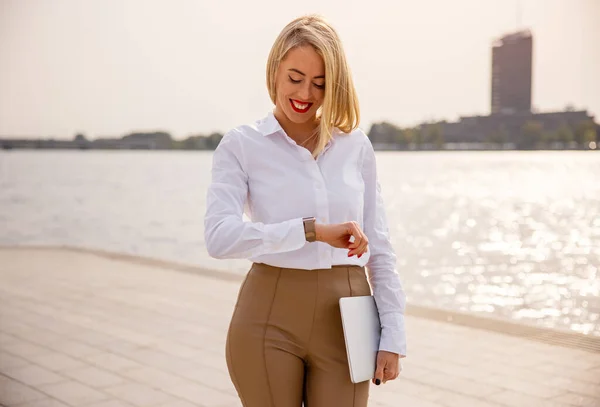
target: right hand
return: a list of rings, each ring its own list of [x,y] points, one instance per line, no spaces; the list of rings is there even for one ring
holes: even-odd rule
[[[353,221],[337,224],[315,224],[316,238],[317,240],[327,243],[333,247],[340,248],[349,248],[348,257],[356,255],[360,258],[368,249],[368,238],[360,228],[357,222]],[[354,236],[354,242],[349,241],[352,236]]]

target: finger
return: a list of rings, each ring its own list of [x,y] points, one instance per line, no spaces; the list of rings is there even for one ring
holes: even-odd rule
[[[359,259],[363,254],[367,253],[366,252],[366,246],[361,246],[361,247],[357,249],[357,255]]]
[[[354,243],[353,241],[348,248],[355,249],[361,246],[363,242],[363,238],[362,234],[360,230],[356,224],[352,223],[351,225],[350,231],[349,231],[354,238]]]
[[[359,255],[357,256],[363,255],[366,250],[367,245],[368,247],[368,239],[366,236],[358,226],[357,227],[357,231],[360,235],[360,239],[355,239],[361,243],[355,248],[353,248],[351,256],[352,255]]]
[[[384,367],[383,363],[379,362],[378,361],[375,373],[374,382],[375,383],[373,384],[380,385],[384,377]]]
[[[368,239],[367,235],[363,231],[359,229],[359,230],[361,237],[361,242],[363,245],[368,244]]]
[[[363,239],[363,243],[361,247],[357,249],[358,256],[359,258],[368,251],[368,240],[365,235],[365,238]]]
[[[384,368],[384,374],[383,383],[385,383],[389,380],[393,380],[396,375],[396,370],[394,369],[390,369],[386,368],[385,370]]]
[[[360,245],[356,247],[349,246],[350,251],[348,252],[349,256],[358,255],[358,254],[362,254],[362,248],[363,244]]]
[[[387,381],[391,381],[396,380],[396,379],[398,376],[397,374],[395,375],[387,380]]]
[[[361,255],[366,253],[368,249],[368,239],[365,238],[363,241],[363,245],[361,246],[359,254]]]

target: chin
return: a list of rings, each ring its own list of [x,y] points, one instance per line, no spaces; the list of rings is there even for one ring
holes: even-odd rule
[[[310,111],[306,113],[300,114],[293,111],[288,111],[287,110],[286,115],[290,121],[298,124],[305,123],[309,121],[314,120],[316,114],[312,114]]]

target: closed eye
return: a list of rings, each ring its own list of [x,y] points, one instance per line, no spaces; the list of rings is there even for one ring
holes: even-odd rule
[[[297,84],[301,82],[303,80],[295,80],[289,76],[288,76],[290,81],[295,84]],[[313,82],[313,85],[317,88],[321,90],[325,89],[325,85],[324,84],[322,85],[314,84]]]

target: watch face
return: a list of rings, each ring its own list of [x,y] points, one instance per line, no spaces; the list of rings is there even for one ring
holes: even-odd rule
[[[304,228],[306,241],[311,242],[312,242],[316,241],[315,220],[314,216],[309,218],[304,218]]]

